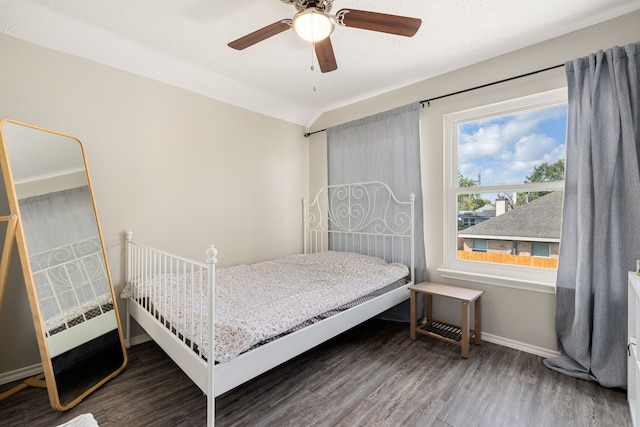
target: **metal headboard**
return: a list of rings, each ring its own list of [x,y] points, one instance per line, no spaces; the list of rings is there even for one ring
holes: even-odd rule
[[[415,195],[411,193],[408,201],[400,201],[386,183],[374,181],[327,186],[319,191],[311,203],[303,202],[305,224],[304,237],[304,253],[311,253],[329,250],[355,252],[382,258],[389,262],[402,262],[410,268],[412,283],[414,279],[414,209]]]

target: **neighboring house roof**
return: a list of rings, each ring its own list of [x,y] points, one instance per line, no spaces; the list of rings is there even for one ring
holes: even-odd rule
[[[495,216],[496,210],[495,206],[494,206],[490,204],[487,204],[475,210],[476,215],[483,216]]]
[[[518,207],[496,217],[458,232],[458,236],[465,237],[487,238],[498,237],[504,240],[523,240],[527,238],[537,240],[544,239],[548,241],[559,241],[560,237],[563,197],[564,191],[556,191],[524,205]]]
[[[468,217],[483,217],[483,218],[495,216],[496,210],[494,206],[490,204],[488,204],[479,208],[474,211],[468,210],[458,211],[458,216],[467,218]]]

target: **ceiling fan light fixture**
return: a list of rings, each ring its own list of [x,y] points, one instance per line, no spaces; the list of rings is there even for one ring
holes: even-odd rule
[[[332,17],[326,13],[320,11],[314,7],[310,7],[305,10],[297,13],[293,19],[292,25],[295,32],[304,40],[312,42],[317,42],[322,40],[329,36],[333,32],[335,24]]]

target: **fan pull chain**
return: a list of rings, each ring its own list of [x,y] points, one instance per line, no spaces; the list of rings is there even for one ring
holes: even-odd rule
[[[312,89],[315,93],[317,90],[315,83],[315,72],[314,74],[315,66],[315,42],[314,42],[310,44],[312,48],[311,51],[311,64],[310,69],[314,77],[313,76],[314,83],[313,81],[313,85]]]

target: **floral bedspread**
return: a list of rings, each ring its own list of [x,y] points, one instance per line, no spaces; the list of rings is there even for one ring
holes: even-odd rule
[[[260,342],[284,332],[309,319],[375,291],[409,275],[406,265],[395,263],[390,264],[379,258],[354,253],[330,251],[316,254],[296,255],[277,260],[247,265],[216,268],[216,284],[215,361],[220,362],[228,361]],[[161,277],[152,277],[126,286],[121,296],[138,298],[147,297],[154,301],[154,307],[176,328],[204,349],[205,357],[208,349],[206,286],[201,286],[202,281],[187,274],[169,276],[165,274]]]
[[[113,305],[111,293],[106,293],[89,299],[70,308],[65,311],[44,320],[45,331],[51,335],[81,323],[105,312],[113,310]]]

